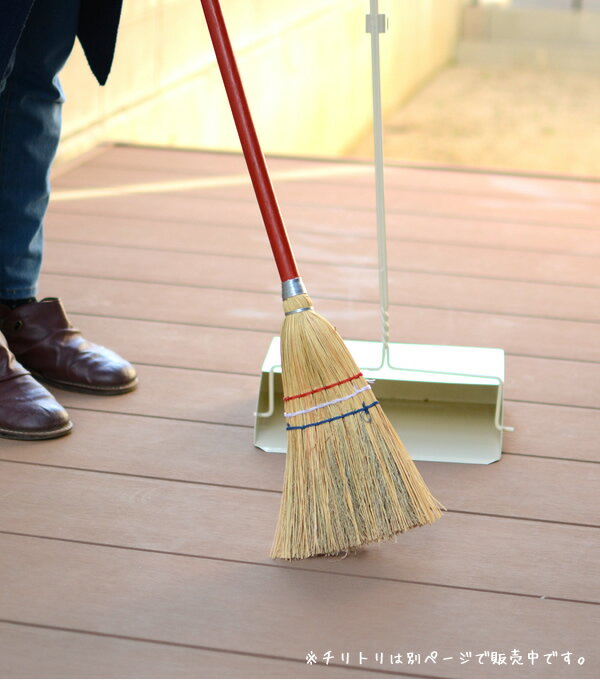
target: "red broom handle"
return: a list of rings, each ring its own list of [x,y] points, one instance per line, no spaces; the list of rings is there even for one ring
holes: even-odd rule
[[[218,0],[201,0],[208,27],[244,155],[280,277],[282,282],[299,277],[297,267],[279,208],[269,176],[265,160],[255,130],[221,9]]]

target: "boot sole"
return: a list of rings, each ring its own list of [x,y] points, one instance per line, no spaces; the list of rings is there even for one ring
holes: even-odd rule
[[[138,385],[138,379],[136,378],[126,385],[119,385],[106,387],[75,384],[51,379],[39,374],[31,372],[32,376],[39,381],[51,386],[65,390],[80,393],[96,395],[118,395],[128,393],[135,390]]]
[[[71,433],[74,424],[70,421],[65,425],[56,429],[43,432],[31,432],[16,430],[11,430],[0,426],[0,437],[9,439],[29,441],[47,440],[61,437]]]

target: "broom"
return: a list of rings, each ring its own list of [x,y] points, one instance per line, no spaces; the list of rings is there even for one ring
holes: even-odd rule
[[[433,497],[340,336],[329,322],[316,312],[300,277],[254,127],[218,0],[201,0],[208,27],[256,196],[282,283],[283,306],[285,314],[281,336],[282,376],[288,444],[282,500],[271,556],[280,559],[300,559],[317,555],[333,555],[352,550],[366,543],[385,540],[411,528],[432,523],[441,515],[441,506]]]

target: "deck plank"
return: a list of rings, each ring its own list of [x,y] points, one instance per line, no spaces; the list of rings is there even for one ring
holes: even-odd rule
[[[90,673],[99,678],[163,678],[167,679],[192,678],[367,678],[392,675],[384,672],[376,674],[367,670],[344,666],[311,666],[297,661],[207,649],[147,642],[104,635],[66,631],[57,629],[0,623],[0,677],[23,679],[74,678],[85,679],[90,677]]]
[[[190,287],[95,279],[53,275],[42,275],[41,291],[46,297],[60,293],[70,311],[81,313],[93,311],[97,315],[241,329],[278,333],[283,319],[279,295],[225,290],[206,290]],[[392,340],[401,337],[396,326],[401,325],[403,341],[410,343],[496,347],[510,353],[571,360],[600,361],[600,324],[500,314],[417,308],[393,304],[389,307],[392,324]],[[333,323],[344,338],[379,340],[380,316],[378,308],[372,304],[322,298],[314,301],[320,313]],[[121,295],[126,285],[128,297]]]
[[[227,425],[253,427],[258,393],[258,378],[244,375],[228,374],[165,367],[139,366],[140,383],[147,389],[130,395],[109,397],[98,397],[66,392],[57,389],[54,394],[66,407],[196,421]],[[543,406],[507,400],[504,420],[516,431],[506,436],[505,447],[508,451],[530,455],[537,454],[581,459],[580,451],[590,454],[598,461],[597,441],[595,437],[598,432],[598,409],[573,408],[561,406]],[[581,437],[581,426],[587,427],[585,443]],[[554,437],[558,432],[563,434],[557,441]],[[526,444],[537,444],[533,448]]]
[[[284,656],[303,661],[309,651],[351,652],[356,659],[360,651],[373,657],[375,652],[438,652],[456,659],[439,664],[421,663],[417,673],[450,676],[494,676],[496,666],[471,664],[470,670],[458,663],[459,652],[509,651],[567,652],[587,657],[583,667],[569,667],[563,662],[527,670],[530,677],[582,677],[598,674],[597,638],[598,608],[593,605],[400,583],[267,566],[193,558],[56,541],[3,535],[0,539],[3,560],[0,579],[12,589],[0,594],[0,613],[7,619],[86,630],[234,650],[243,642],[247,651],[263,655]],[[376,612],[377,618],[366,620],[356,616]],[[393,665],[385,663],[378,668],[394,671]],[[95,580],[90,581],[90,567],[94,567]],[[407,665],[395,670],[412,672]]]
[[[150,249],[75,244],[50,242],[45,254],[45,272],[57,275],[73,275],[210,288],[237,289],[258,292],[279,292],[279,285],[272,277],[272,264],[264,259]],[[435,273],[392,271],[389,278],[390,301],[396,304],[458,310],[494,312],[600,323],[600,289],[531,282],[519,282],[458,275],[439,275]],[[303,276],[315,297],[346,298],[377,304],[379,299],[376,267],[347,267],[336,265],[311,263],[303,267]],[[232,271],[241,275],[233,281],[231,275]]]
[[[419,191],[397,183],[386,195],[386,204],[389,211],[399,210],[412,212],[470,216],[484,220],[524,220],[528,222],[573,225],[598,228],[598,221],[594,203],[585,200],[547,195],[543,202],[532,201],[532,197],[522,193],[503,193],[492,195],[449,190],[442,183],[434,193]],[[279,167],[274,167],[273,171],[277,196],[282,204],[289,202],[326,206],[336,204],[354,208],[369,208],[373,206],[372,172],[368,167],[355,164],[324,164],[320,162],[288,164],[284,173],[298,169],[305,173],[313,169],[319,173],[328,168],[332,175],[315,179],[278,180]],[[68,184],[70,188],[117,187],[131,183],[131,174],[128,170],[91,164],[59,179],[62,184]],[[215,196],[246,199],[252,192],[247,179],[234,185],[218,185],[221,175],[247,176],[244,168],[234,171],[220,167],[199,177],[215,178],[215,184],[209,191]],[[137,168],[135,172],[136,183],[154,183],[172,179],[160,168]],[[360,183],[347,183],[345,174],[348,170],[360,178]],[[193,194],[194,190],[183,190],[181,194]]]
[[[125,356],[136,363],[258,376],[264,357],[273,337],[272,333],[244,330],[225,330],[220,328],[119,319],[77,314],[72,316],[74,323],[91,338],[111,348],[117,349]],[[600,382],[600,364],[574,361],[507,355],[506,360],[506,378],[505,395],[506,399],[592,408],[600,408],[600,396],[598,390]],[[155,343],[157,337],[164,341],[160,346]],[[175,349],[185,349],[184,357]]]
[[[280,564],[267,559],[281,496],[277,493],[152,480],[91,472],[73,471],[0,462],[0,475],[11,493],[7,500],[0,501],[1,531],[141,549],[146,549],[259,564]],[[441,523],[404,535],[395,543],[374,546],[344,560],[316,559],[295,563],[293,567],[353,576],[363,576],[502,592],[600,603],[600,582],[597,575],[594,550],[600,544],[600,528],[589,528],[448,512]],[[535,573],[522,571],[531,561],[538,567]]]
[[[240,235],[241,229],[246,231],[246,240],[258,239],[259,250],[256,255],[269,254],[259,213],[251,203],[230,203],[225,211],[224,201],[206,197],[203,204],[203,210],[176,220],[170,215],[162,219],[153,215],[138,218],[111,214],[110,221],[74,203],[67,212],[65,203],[54,202],[46,223],[50,239],[75,242],[177,249],[193,248],[197,250],[221,244],[221,235]],[[489,222],[459,217],[406,215],[397,212],[387,215],[386,224],[388,247],[398,240],[426,244],[443,244],[537,252],[575,254],[596,257],[600,254],[600,237],[588,229],[569,226],[541,226],[507,222]],[[306,235],[316,234],[328,237],[370,239],[375,238],[375,218],[372,212],[353,211],[340,206],[318,208],[292,205],[286,207],[286,224],[293,235],[296,248],[301,247]],[[211,240],[201,240],[202,230],[212,226]],[[352,225],[351,236],[348,229]],[[165,223],[169,229],[165,232]]]
[[[60,442],[30,445],[10,442],[3,448],[2,459],[61,468],[69,468],[130,475],[150,479],[154,478],[229,487],[247,488],[280,493],[282,485],[285,456],[265,453],[253,447],[251,430],[247,428],[152,418],[114,413],[107,415],[101,412],[100,404],[97,411],[69,408],[76,427],[72,435]],[[505,455],[500,462],[487,466],[446,463],[419,462],[418,467],[433,492],[450,510],[483,515],[494,515],[573,524],[600,524],[597,501],[598,462],[572,461],[557,458]],[[546,454],[553,453],[547,444],[542,450]]]
[[[528,197],[533,201],[538,201],[546,198],[600,202],[600,184],[593,179],[578,179],[571,176],[562,178],[550,176],[472,169],[462,167],[446,168],[430,165],[388,163],[385,169],[385,180],[392,188],[398,185],[435,193],[442,187],[456,193]],[[174,175],[209,175],[219,173],[245,173],[245,163],[241,154],[203,149],[202,154],[191,154],[186,150],[167,148],[138,147],[129,145],[116,145],[107,149],[93,161],[96,168],[128,169],[132,173],[152,167]],[[268,156],[268,163],[271,170],[282,171],[304,167],[312,168],[315,164],[336,166],[365,165],[372,169],[372,163],[353,159],[331,160],[295,157]],[[346,182],[369,183],[369,177],[356,179],[349,175]]]
[[[586,255],[540,251],[535,259],[530,252],[514,249],[498,250],[486,247],[400,241],[391,241],[388,245],[390,268],[409,263],[412,269],[423,269],[440,273],[456,273],[465,275],[534,280],[571,285],[600,285],[597,260]],[[242,234],[238,239],[239,245],[231,245],[223,252],[270,258],[270,252],[265,248],[263,232],[251,197],[237,203],[226,199],[208,204],[203,196],[165,195],[144,195],[94,199],[59,203],[61,212],[74,211],[85,214],[93,213],[104,217],[105,221],[118,217],[140,218],[149,215],[163,224],[197,218],[201,225],[216,219],[218,226],[224,215],[228,217],[239,210],[251,226],[236,230],[250,233],[250,245],[241,240]],[[351,226],[356,220],[355,216],[347,226],[343,236],[335,238],[335,248],[330,251],[331,236],[317,232],[304,232],[297,234],[291,227],[290,236],[300,263],[306,261],[343,263],[347,265],[374,265],[376,261],[375,239],[371,237],[356,237],[351,234]],[[218,236],[212,234],[208,240],[206,232],[198,230],[197,238],[207,251],[211,242],[218,243]],[[258,251],[250,252],[251,245],[260,245]],[[543,230],[539,240],[544,245]]]

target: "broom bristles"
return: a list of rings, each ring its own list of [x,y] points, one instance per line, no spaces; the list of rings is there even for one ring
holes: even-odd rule
[[[288,428],[288,446],[281,506],[271,556],[280,559],[300,559],[317,555],[333,555],[352,550],[364,544],[388,539],[411,528],[432,523],[441,516],[442,507],[432,495],[340,336],[327,320],[311,309],[285,316],[281,337],[282,377]],[[312,303],[308,295],[299,295],[284,300],[284,310],[288,312],[311,307]]]

